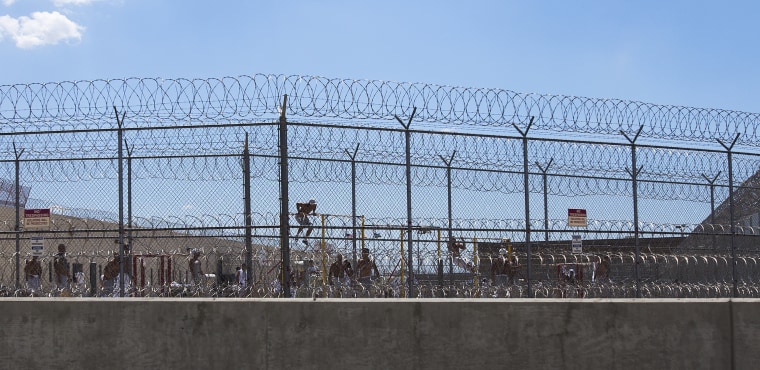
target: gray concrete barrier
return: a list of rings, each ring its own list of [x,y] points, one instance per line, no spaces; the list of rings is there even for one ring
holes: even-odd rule
[[[630,368],[675,369],[755,369],[760,362],[760,299],[647,299],[643,300],[615,299],[552,300],[548,299],[355,299],[171,299],[1,298],[0,367],[9,369],[78,368],[291,369],[295,368],[364,369],[482,369],[528,368],[535,369],[626,369]]]

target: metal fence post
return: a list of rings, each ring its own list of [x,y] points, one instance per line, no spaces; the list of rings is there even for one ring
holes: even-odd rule
[[[252,233],[251,186],[250,179],[251,175],[250,164],[249,139],[248,134],[246,131],[243,152],[243,185],[244,205],[245,243],[246,278],[246,287],[251,287],[253,276],[252,251]],[[236,281],[233,283],[237,284],[240,282]]]
[[[122,113],[121,120],[119,117],[119,113],[115,105],[114,110],[117,123],[118,171],[118,207],[119,218],[118,233],[119,255],[120,259],[119,264],[119,296],[124,297],[124,290],[125,286],[123,277],[125,272],[124,229],[124,188],[123,184],[124,180],[123,157],[123,122],[125,118],[126,112]]]
[[[127,144],[126,138],[123,143],[127,153],[127,219],[126,242],[124,246],[124,253],[125,257],[124,265],[125,265],[124,269],[128,274],[131,270],[134,274],[133,266],[132,251],[133,250],[132,231],[133,226],[132,221],[132,204],[133,206],[132,197],[132,157],[134,145],[130,148]]]
[[[547,172],[553,161],[553,156],[546,165],[546,167],[541,166],[538,162],[535,163],[542,173],[543,187],[543,194],[544,218],[545,240],[545,244],[548,245],[549,238],[549,234],[548,200],[548,189]]]
[[[409,128],[416,112],[416,108],[415,106],[406,124],[397,116],[394,116],[399,123],[404,127],[405,131],[406,183],[407,222],[408,244],[408,259],[407,263],[409,271],[408,282],[409,296],[413,296],[414,279],[414,275],[412,259],[413,259],[412,208],[412,201],[411,196],[412,192],[411,185],[411,147],[411,134]]]
[[[281,274],[282,290],[285,297],[290,297],[290,269],[289,226],[288,204],[289,200],[288,147],[288,139],[286,114],[287,108],[287,94],[284,95],[279,120],[279,134],[280,168],[280,194],[281,198],[280,223],[281,267]]]
[[[14,230],[15,232],[15,245],[16,249],[15,256],[15,288],[16,290],[20,289],[20,235],[21,231],[20,218],[21,207],[20,202],[20,158],[24,151],[24,148],[17,149],[14,141],[13,145],[15,157],[15,226]]]
[[[737,263],[735,245],[735,238],[736,230],[734,217],[733,182],[732,149],[741,134],[737,134],[729,146],[719,139],[716,140],[726,149],[727,153],[728,178],[729,186],[729,195],[728,202],[729,200],[730,230],[730,240],[732,264],[732,291],[733,297],[738,297],[738,291],[736,271],[736,267]]]
[[[638,215],[638,204],[637,177],[641,170],[641,167],[637,168],[636,157],[636,146],[635,142],[643,129],[641,125],[633,139],[629,138],[623,130],[621,133],[631,144],[631,169],[626,168],[626,171],[631,175],[632,179],[633,207],[634,221],[634,236],[635,258],[634,266],[636,285],[636,297],[641,299],[641,283],[639,266],[640,264],[639,228]]]
[[[531,232],[530,209],[530,199],[529,195],[530,191],[529,186],[528,157],[528,140],[527,136],[535,118],[532,115],[528,124],[524,131],[519,128],[515,123],[512,123],[513,127],[521,134],[522,138],[523,160],[523,171],[524,193],[525,221],[525,244],[527,251],[527,293],[528,297],[532,297],[532,284],[531,279],[532,269]]]
[[[98,280],[97,265],[94,261],[90,261],[89,268],[90,296],[93,297],[97,296],[98,292]]]
[[[452,164],[456,151],[455,149],[448,160],[439,154],[439,156],[446,166],[447,174],[447,225],[448,237],[446,245],[448,246],[451,241],[452,235],[452,182],[451,180]],[[449,256],[449,271],[450,281],[453,285],[453,262],[451,256]],[[443,278],[442,263],[439,257],[439,264],[441,267],[438,272],[439,285],[443,287]]]
[[[357,228],[356,221],[357,217],[356,204],[356,157],[359,147],[357,143],[353,153],[349,152],[347,148],[344,150],[351,160],[351,193],[352,215],[352,231],[351,235],[352,243],[352,265],[355,270],[357,267]]]

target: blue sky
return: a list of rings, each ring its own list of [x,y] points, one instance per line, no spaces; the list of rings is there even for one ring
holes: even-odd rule
[[[499,88],[522,92],[631,100],[661,104],[760,112],[757,102],[760,95],[760,61],[756,17],[760,3],[749,1],[479,1],[237,1],[99,0],[0,0],[0,85],[23,83],[142,77],[197,78],[263,74],[310,75],[337,78],[429,83],[454,86]]]
[[[759,113],[760,75],[756,70],[760,63],[759,32],[755,25],[760,3],[748,1],[601,1],[581,0],[531,1],[527,0],[411,1],[315,1],[75,0],[0,0],[0,85],[122,78],[203,78],[263,74],[306,75],[335,78],[427,83],[450,86],[506,89],[517,92],[631,100],[657,104],[723,109]],[[182,183],[183,198],[172,198],[168,206],[142,202],[139,216],[201,214],[221,203],[230,205],[219,213],[240,214],[240,195],[230,192],[227,203],[221,202],[212,187],[201,195],[192,184]],[[89,187],[86,197],[77,191],[82,183],[34,184],[33,198],[58,202],[67,207],[115,208],[112,178]],[[646,207],[642,219],[679,223],[699,223],[708,212],[704,203],[695,213],[693,204],[676,205]],[[551,220],[564,218],[567,208],[584,208],[594,200],[553,198]],[[308,199],[320,193],[307,183],[292,187],[291,202]],[[344,199],[326,199],[320,211],[345,214],[350,212]],[[169,193],[174,183],[155,184],[145,180],[142,190],[158,188]],[[589,218],[618,219],[607,206]],[[276,212],[277,204],[258,204],[257,212]],[[441,201],[430,207],[439,207],[445,194],[441,191],[427,198]],[[406,211],[391,203],[385,213]],[[541,207],[539,195],[534,194],[532,207]],[[479,205],[492,204],[499,200],[483,199]],[[543,218],[540,211],[532,210],[532,218]],[[522,195],[517,193],[514,204],[522,204]],[[513,212],[509,217],[521,219],[521,212]],[[365,203],[359,213],[371,212]],[[362,190],[370,193],[378,188],[368,187]],[[626,211],[631,205],[620,202]]]

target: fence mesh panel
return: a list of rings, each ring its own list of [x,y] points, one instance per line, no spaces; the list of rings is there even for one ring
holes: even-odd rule
[[[137,79],[0,86],[0,217],[0,295],[70,296],[409,297],[758,297],[758,236],[760,232],[757,114],[655,105],[614,100],[520,94],[505,90],[467,89],[432,85],[326,79],[317,77],[256,75],[232,78],[185,80]],[[312,200],[318,205],[300,224],[297,205]],[[571,224],[568,210],[587,210],[584,227]],[[50,211],[40,227],[27,221],[33,210]],[[288,211],[281,217],[283,198]]]

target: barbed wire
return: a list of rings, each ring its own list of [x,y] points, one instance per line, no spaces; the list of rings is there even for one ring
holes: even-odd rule
[[[309,175],[315,174],[324,181],[345,181],[345,169],[340,161],[345,161],[345,150],[355,145],[360,162],[382,161],[388,164],[402,164],[406,150],[401,146],[403,133],[399,130],[376,130],[340,128],[298,124],[292,128],[292,156],[334,161],[308,164]],[[414,134],[411,154],[416,170],[414,180],[423,185],[441,185],[441,159],[454,154],[452,166],[459,168],[521,172],[521,141],[502,137],[481,135],[455,135],[423,132]],[[259,155],[277,156],[276,126],[271,125],[252,127],[241,126],[225,127],[184,127],[161,130],[140,129],[128,132],[126,142],[130,153],[139,156],[185,156],[189,154],[230,155],[241,150],[243,133],[251,132],[252,151]],[[598,177],[627,179],[631,150],[627,145],[580,142],[560,142],[535,139],[530,141],[529,156],[537,164],[552,162],[551,175],[581,173]],[[7,142],[4,155],[11,158],[19,146],[25,150],[25,158],[38,159],[62,158],[67,155],[71,159],[91,156],[95,158],[115,158],[114,131],[96,131],[54,133],[14,136],[13,147]],[[678,182],[700,183],[704,174],[721,173],[726,176],[725,153],[688,151],[684,149],[638,147],[637,154],[642,167],[641,180],[666,178]],[[136,176],[161,176],[174,179],[239,178],[236,166],[229,166],[227,161],[204,158],[182,159],[171,158],[164,161],[144,162],[142,174],[137,169]],[[468,171],[470,178],[455,181],[454,186],[477,190],[516,191],[519,185],[514,181],[481,181],[494,175]],[[75,181],[82,178],[98,178],[114,171],[103,167],[103,162],[92,161],[85,164],[91,168],[76,170],[67,164],[64,174],[55,174],[56,181]],[[399,184],[405,181],[398,167],[384,166],[361,172],[372,176],[357,181],[371,183]],[[740,179],[751,177],[757,164],[754,156],[735,161],[735,169]],[[630,194],[629,190],[607,185],[592,187],[600,194]],[[664,194],[687,194],[692,191],[676,192],[667,189],[657,194],[642,193],[645,198],[665,199]],[[37,162],[34,174],[54,173]],[[552,194],[573,196],[585,193],[551,190]],[[570,189],[574,187],[560,186],[555,189]],[[685,199],[697,199],[688,194]],[[462,172],[456,178],[463,179]],[[537,189],[533,183],[530,190]]]
[[[406,182],[406,156],[411,157],[411,184],[431,198],[449,184],[457,191],[509,194],[530,193],[572,197],[600,196],[631,197],[634,192],[632,178],[632,145],[622,138],[642,127],[642,138],[679,140],[676,145],[636,145],[637,195],[640,199],[707,203],[712,197],[727,198],[729,179],[742,185],[741,192],[760,188],[754,178],[760,156],[748,152],[733,153],[732,169],[728,169],[728,149],[683,147],[691,140],[714,143],[732,130],[755,122],[756,116],[741,113],[658,106],[629,102],[519,94],[504,90],[466,89],[431,85],[327,79],[316,77],[259,75],[217,79],[175,80],[145,79],[107,80],[0,86],[0,133],[9,139],[0,144],[0,177],[14,179],[17,158],[23,183],[72,183],[97,180],[115,180],[118,176],[118,134],[123,135],[124,154],[130,161],[130,178],[193,181],[214,181],[222,192],[238,185],[243,177],[242,148],[248,143],[251,155],[251,178],[260,182],[279,182],[278,104],[283,94],[289,94],[289,167],[291,183],[347,184],[404,186]],[[526,117],[534,117],[532,129],[554,132],[553,137],[527,137],[528,183],[524,184],[523,138],[515,133],[527,125]],[[418,107],[414,121],[434,130],[403,130],[395,119],[413,114],[409,107]],[[574,133],[604,134],[603,141],[569,138]],[[753,144],[754,130],[738,136],[738,144]],[[115,114],[124,113],[124,131],[117,131]],[[498,127],[499,134],[487,134],[488,127]],[[409,154],[404,144],[407,133],[410,137]],[[356,165],[356,177],[352,180],[351,161]]]
[[[417,274],[418,285],[413,293],[400,283],[399,271],[393,268],[393,261],[399,261],[395,250],[374,252],[377,261],[390,261],[391,265],[382,265],[381,276],[366,282],[348,279],[330,279],[327,275],[328,267],[335,259],[333,253],[323,259],[317,255],[298,252],[298,256],[314,262],[315,269],[304,277],[299,268],[294,268],[297,274],[292,280],[294,297],[372,298],[385,297],[412,297],[423,298],[446,297],[495,298],[634,298],[640,290],[642,298],[672,297],[679,298],[711,298],[732,296],[731,255],[723,253],[666,253],[642,252],[638,257],[632,252],[573,253],[547,250],[534,252],[531,259],[533,269],[530,276],[533,294],[528,294],[525,264],[529,256],[519,252],[514,253],[516,264],[508,279],[500,281],[488,275],[494,256],[483,254],[479,260],[480,275],[444,267],[443,280],[436,278],[436,266],[419,266],[430,272]],[[282,290],[277,285],[277,250],[257,250],[253,259],[252,286],[244,287],[233,280],[235,266],[245,262],[244,256],[233,248],[216,247],[204,249],[200,262],[210,274],[195,282],[188,269],[189,252],[181,249],[165,250],[155,253],[136,252],[126,273],[131,277],[126,284],[125,297],[163,296],[184,297],[282,297]],[[112,257],[115,250],[91,248],[67,255],[71,262],[80,268],[66,288],[59,288],[48,275],[40,276],[35,284],[25,279],[17,286],[12,279],[16,254],[0,251],[0,296],[76,296],[119,297],[99,273]],[[735,259],[738,276],[737,293],[739,297],[760,297],[760,260],[755,255],[739,253]],[[51,268],[54,258],[53,254],[44,254],[39,258],[43,273]],[[632,277],[634,264],[639,265],[642,280],[638,285]],[[608,270],[603,272],[599,266],[606,258]],[[294,260],[295,265],[305,260]]]
[[[715,139],[731,139],[739,133],[738,145],[756,146],[760,141],[755,127],[760,123],[760,114],[717,109],[662,105],[614,99],[603,99],[515,92],[505,89],[456,87],[419,83],[340,79],[309,76],[296,76],[256,74],[252,76],[192,79],[135,78],[85,81],[0,85],[0,130],[6,133],[54,130],[102,129],[115,127],[114,106],[128,117],[124,124],[129,127],[152,127],[178,124],[240,123],[277,118],[283,94],[289,95],[288,116],[316,119],[369,120],[393,121],[395,116],[409,117],[416,108],[415,120],[447,126],[472,126],[484,128],[504,128],[516,124],[525,127],[533,117],[533,129],[541,131],[615,136],[622,132],[635,132],[641,128],[641,138],[715,143]]]
[[[159,130],[141,130],[131,131],[125,135],[128,153],[136,157],[164,157],[198,155],[241,155],[245,134],[250,133],[251,152],[255,155],[278,156],[276,127],[271,125],[252,127],[174,128]],[[403,133],[399,131],[370,130],[313,126],[304,124],[291,126],[291,156],[332,161],[346,161],[346,149],[357,147],[357,161],[404,164],[406,149],[403,145]],[[412,137],[411,154],[414,166],[443,166],[442,158],[447,158],[456,153],[451,166],[476,170],[489,170],[495,168],[508,171],[522,171],[522,144],[520,140],[494,136],[457,135],[434,133],[415,133]],[[532,162],[545,164],[553,160],[552,173],[567,173],[622,174],[630,165],[630,146],[609,143],[571,142],[534,139],[529,142],[529,156]],[[22,159],[33,160],[68,159],[111,159],[116,157],[117,151],[114,132],[95,131],[78,133],[64,132],[35,135],[20,135],[0,149],[0,157],[14,158],[19,148],[24,150]],[[727,173],[725,166],[726,152],[714,151],[700,151],[663,147],[637,147],[637,156],[644,170],[642,175],[650,174],[654,177],[679,177],[697,179],[704,173]],[[754,156],[744,155],[737,160],[735,171],[742,176],[752,175],[757,161]]]
[[[125,221],[126,225],[137,231],[147,232],[171,230],[188,233],[189,237],[201,236],[240,237],[245,226],[243,213],[227,214],[214,214],[137,217]],[[44,200],[29,198],[29,207],[49,207],[54,217],[49,230],[54,233],[61,232],[113,233],[118,232],[119,214],[95,209],[67,207],[57,205],[51,206]],[[500,240],[507,232],[513,240],[520,240],[526,228],[525,220],[517,218],[451,218],[451,228],[458,235]],[[631,235],[636,228],[632,220],[589,219],[587,227],[580,229],[569,226],[567,218],[545,220],[554,240],[569,240],[570,233],[585,233],[603,235]],[[731,235],[731,229],[728,224],[712,224],[707,222],[692,224],[640,221],[638,232],[654,236],[713,235]],[[407,220],[402,217],[375,217],[357,216],[356,237],[360,239],[362,229],[367,240],[377,238],[371,235],[379,232],[387,239],[397,238],[399,233],[408,230]],[[325,215],[325,225],[321,221],[321,215],[316,217],[314,221],[317,228],[325,227],[327,240],[341,240],[350,239],[345,234],[353,232],[351,215]],[[253,212],[250,217],[251,225],[259,237],[279,237],[279,214],[274,212]],[[419,235],[449,230],[449,219],[442,217],[415,217],[413,221],[413,228]],[[760,227],[736,225],[735,235],[760,236]],[[544,231],[544,219],[531,219],[531,229],[538,233]],[[14,232],[14,223],[10,220],[0,223],[0,231]],[[291,227],[297,227],[296,221],[291,219]]]
[[[126,136],[129,158],[133,158],[133,179],[153,178],[183,180],[238,179],[242,177],[241,157],[245,134],[250,132],[253,176],[272,181],[278,181],[276,161],[278,154],[276,127],[270,125],[253,127],[186,128],[130,131]],[[324,182],[350,182],[349,149],[356,150],[357,182],[363,184],[385,184],[400,185],[405,183],[403,132],[397,131],[340,128],[299,124],[292,127],[290,137],[291,170],[294,182],[303,179]],[[460,135],[420,132],[412,135],[413,184],[417,186],[445,186],[447,182],[444,159],[451,160],[453,187],[460,189],[510,193],[522,191],[522,140],[492,136]],[[545,170],[550,179],[548,193],[554,195],[572,196],[585,195],[630,195],[630,145],[542,140],[529,140],[530,173],[537,175]],[[19,147],[23,149],[23,178],[37,182],[73,182],[85,179],[115,178],[117,172],[116,149],[112,133],[97,132],[27,135],[14,148],[7,142],[5,158],[14,158]],[[641,170],[637,179],[642,183],[639,196],[652,199],[707,200],[705,176],[714,176],[720,195],[724,195],[728,172],[726,152],[645,146],[636,148],[637,162]],[[733,163],[734,179],[739,183],[753,175],[758,165],[758,157],[750,154],[735,154]],[[540,176],[531,176],[529,190],[541,192]],[[12,168],[6,167],[10,178]]]
[[[662,253],[726,253],[726,236],[742,236],[729,244],[742,252],[756,251],[756,193],[760,187],[756,126],[758,114],[654,105],[627,101],[520,94],[505,90],[460,88],[432,85],[274,75],[259,75],[215,79],[125,79],[0,86],[0,134],[6,138],[0,145],[0,174],[6,195],[13,194],[12,183],[66,202],[93,201],[112,211],[71,207],[62,203],[29,198],[26,207],[50,208],[54,216],[46,236],[53,240],[71,240],[80,246],[76,257],[103,260],[112,252],[121,219],[106,199],[114,199],[123,156],[142,195],[168,188],[177,199],[194,198],[195,189],[210,182],[209,193],[222,195],[208,203],[198,197],[199,212],[180,216],[175,208],[150,205],[154,194],[136,203],[138,211],[176,213],[168,216],[142,214],[125,221],[136,251],[186,256],[190,246],[201,246],[210,254],[240,262],[244,243],[253,242],[260,269],[277,267],[281,219],[273,210],[280,175],[279,110],[283,95],[288,94],[288,169],[295,196],[333,186],[325,196],[339,212],[347,207],[348,184],[355,180],[366,194],[385,187],[397,191],[410,180],[415,196],[415,218],[401,217],[401,197],[388,204],[365,198],[354,204],[363,211],[361,230],[354,227],[350,215],[327,215],[314,221],[322,230],[305,241],[289,238],[294,258],[325,258],[325,252],[355,252],[354,236],[360,231],[385,269],[396,271],[404,256],[398,251],[410,226],[415,231],[417,271],[430,274],[441,255],[444,228],[459,236],[474,241],[527,240],[526,229],[548,252],[532,258],[571,261],[571,256],[555,251],[578,232],[585,238],[613,240],[629,250],[632,235],[659,241]],[[522,220],[518,196],[528,193],[590,198],[602,205],[583,229],[568,226],[568,220],[537,216]],[[707,201],[727,199],[729,182],[737,184],[735,196],[743,201],[731,226],[725,201],[710,213],[718,218],[700,223],[658,222],[659,213],[678,213],[678,206],[705,213]],[[707,292],[727,292],[726,256],[704,259],[697,284],[713,283]],[[250,219],[234,211],[238,204],[225,198],[240,193],[247,174],[259,198]],[[647,200],[636,207],[652,212],[637,223],[627,219],[629,204],[604,206],[609,199],[628,200],[633,197]],[[682,279],[681,259],[644,254],[645,262],[668,264],[668,279]],[[450,185],[463,201],[453,203],[457,218],[442,218],[444,189]],[[18,225],[8,219],[0,224],[0,239],[9,245],[18,240]],[[748,281],[756,281],[757,258],[744,257],[741,274]],[[653,296],[669,296],[678,286],[657,284],[643,287]],[[376,289],[402,294],[404,287],[391,278]],[[83,184],[75,198],[55,194],[66,192],[65,183]],[[559,293],[548,285],[535,291],[547,295],[580,293],[575,288]],[[614,260],[627,268],[639,262],[621,254]],[[250,148],[250,174],[243,169],[243,147]],[[554,261],[536,270],[538,275],[556,273]],[[564,201],[554,202],[551,217],[564,213]],[[412,116],[414,125],[401,129],[396,119]],[[630,269],[622,285],[606,288],[630,291]],[[491,210],[492,200],[498,197],[506,211]],[[717,140],[738,144],[742,151],[730,149]],[[187,271],[178,284],[186,293]],[[124,114],[123,126],[117,128],[116,114]],[[692,264],[697,255],[684,257],[683,264]],[[634,146],[627,135],[642,135]],[[268,296],[277,295],[274,289],[262,288]],[[592,287],[586,286],[583,295],[593,295]],[[13,255],[4,255],[5,263],[10,266]],[[541,208],[535,196],[530,208]],[[406,157],[412,160],[408,179]],[[479,294],[467,287],[461,294]],[[593,263],[588,255],[582,263]]]

